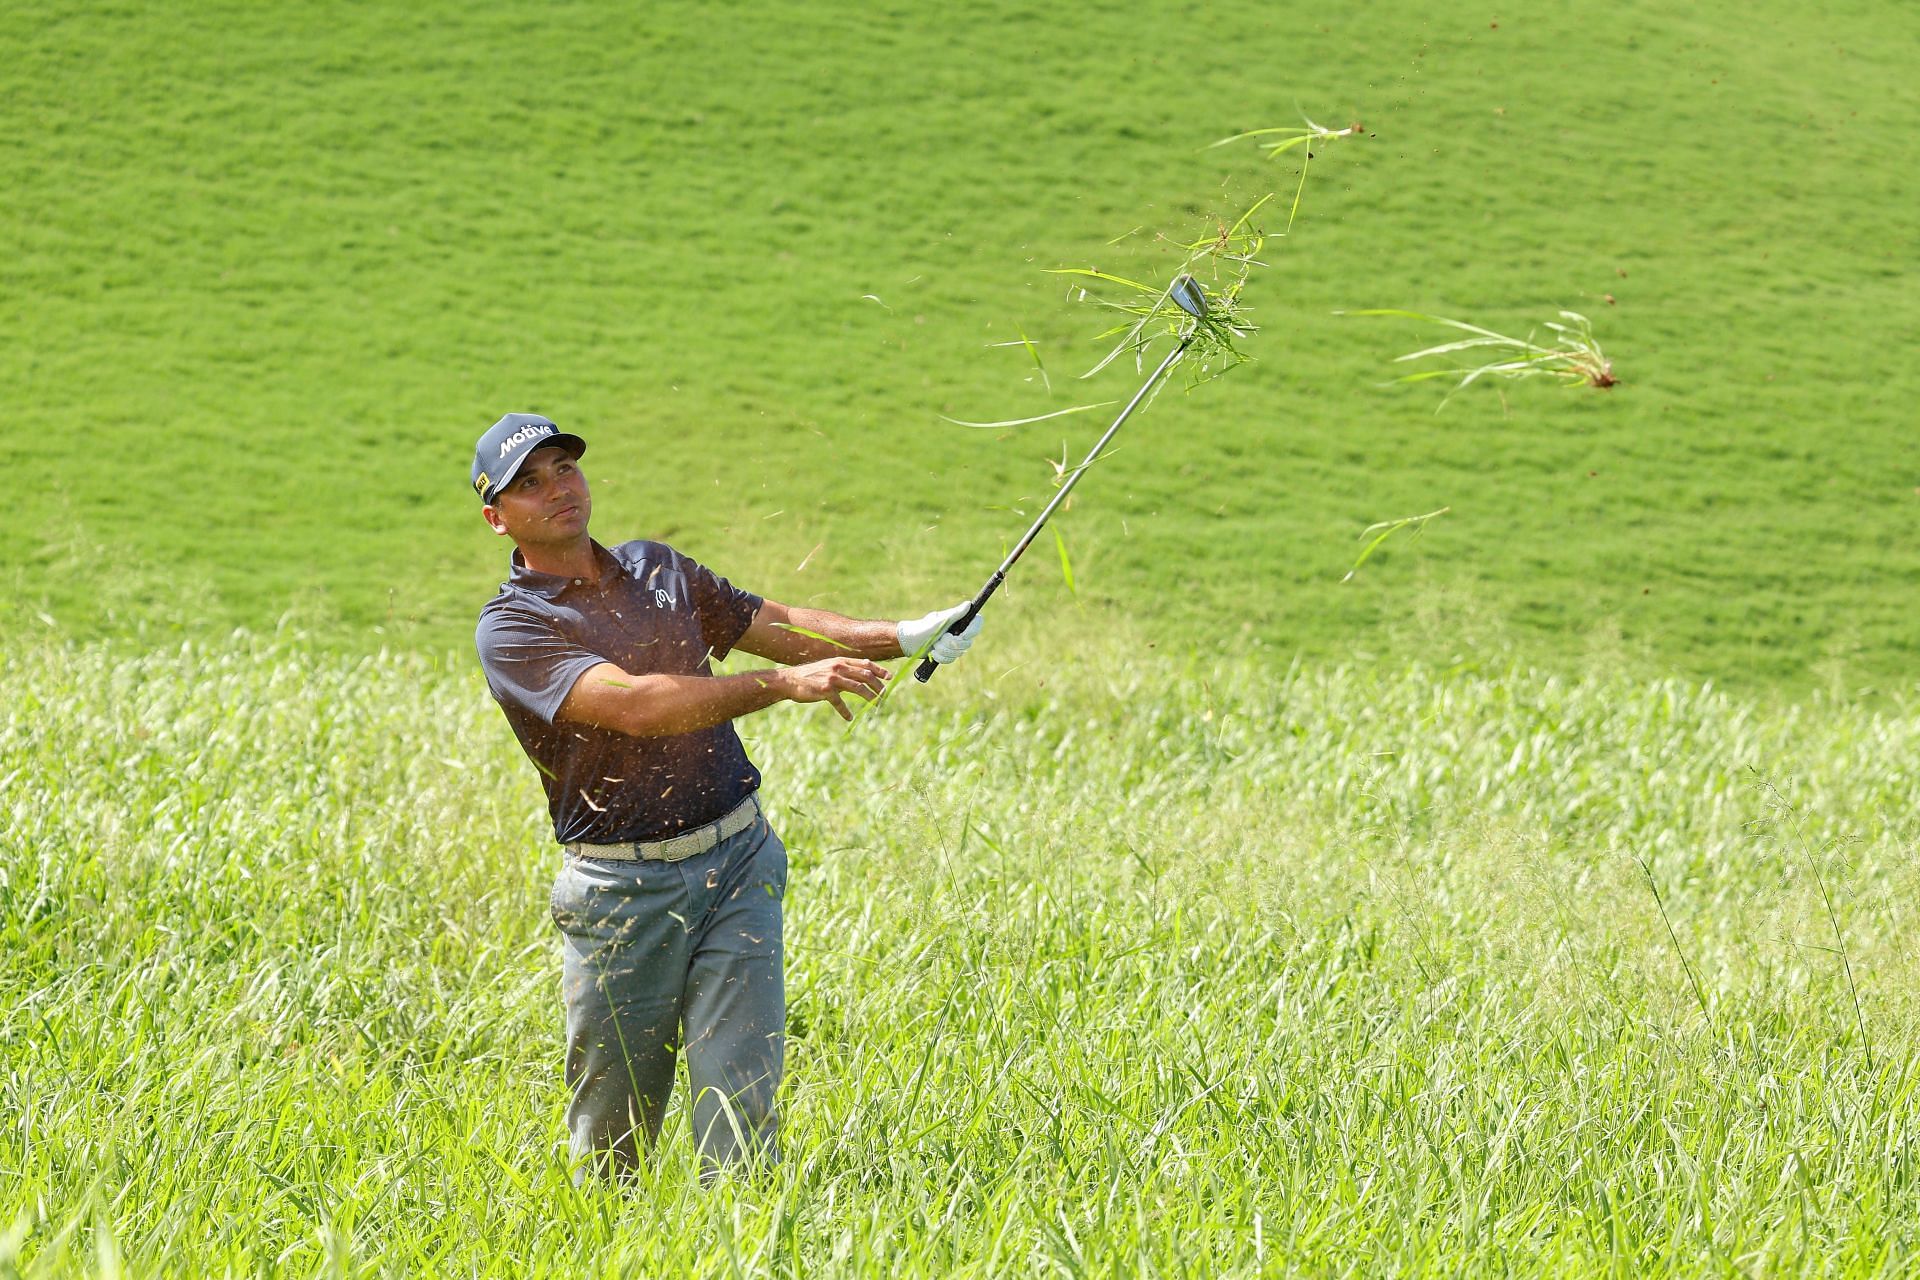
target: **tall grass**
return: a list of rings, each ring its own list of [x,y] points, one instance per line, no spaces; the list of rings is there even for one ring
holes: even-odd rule
[[[744,722],[792,856],[787,1161],[770,1183],[701,1191],[682,1127],[630,1192],[574,1191],[561,1164],[556,952],[543,904],[554,862],[534,782],[465,659],[319,657],[297,644],[243,639],[138,656],[76,646],[16,647],[0,677],[0,1274],[1252,1275],[1294,1272],[1862,1274],[1909,1271],[1919,1257],[1914,933],[1917,715],[1834,703],[1755,705],[1685,681],[1566,680],[1517,669],[1277,668],[1095,647],[1067,665],[1004,647],[853,727],[792,706]],[[1772,779],[1806,828],[1791,857],[1752,819],[1778,813],[1754,778]],[[1635,862],[1644,859],[1714,1017],[1703,1016]],[[1877,1054],[1869,1061],[1830,942],[1841,929]]]

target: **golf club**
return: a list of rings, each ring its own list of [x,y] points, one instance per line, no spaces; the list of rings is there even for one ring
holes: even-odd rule
[[[1195,320],[1176,346],[1146,380],[1079,465],[1066,479],[1051,501],[975,597],[966,611],[949,626],[948,633],[957,635],[971,623],[1005,579],[1007,573],[1027,549],[1054,511],[1058,508],[1120,427],[1142,402],[1155,385],[1184,354],[1208,312],[1204,291],[1189,273],[1181,273],[1170,283],[1166,296]],[[939,666],[928,656],[914,669],[915,680],[927,683]]]

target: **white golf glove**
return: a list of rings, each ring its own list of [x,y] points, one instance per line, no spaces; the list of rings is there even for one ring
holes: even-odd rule
[[[970,607],[970,600],[951,607],[934,611],[917,620],[902,621],[897,624],[897,640],[904,656],[917,655],[931,638],[932,644],[926,655],[939,665],[956,661],[971,645],[981,629],[982,617],[978,615],[959,634],[946,634],[947,628]]]

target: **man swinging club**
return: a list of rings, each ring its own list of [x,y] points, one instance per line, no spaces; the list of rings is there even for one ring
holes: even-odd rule
[[[785,605],[745,592],[660,541],[630,541],[610,549],[589,538],[590,491],[578,464],[586,443],[537,414],[507,414],[479,439],[470,476],[488,526],[515,543],[508,580],[482,610],[475,638],[489,688],[541,776],[564,861],[550,903],[563,937],[569,1144],[578,1177],[630,1169],[657,1135],[674,1076],[676,1042],[688,1056],[693,1134],[707,1168],[777,1158],[775,1097],[783,1066],[782,908],[788,857],[755,798],[760,779],[730,721],[780,702],[825,702],[851,720],[843,695],[877,698],[889,674],[878,661],[928,650],[935,662],[951,663],[970,647],[980,620],[958,635],[943,634],[966,604],[904,622],[869,621]],[[737,648],[786,665],[768,670],[715,677],[708,659]]]

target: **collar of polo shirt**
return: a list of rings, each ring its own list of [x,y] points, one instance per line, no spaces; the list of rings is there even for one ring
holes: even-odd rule
[[[527,566],[520,550],[516,548],[510,555],[510,581],[512,585],[551,600],[582,584],[580,579],[537,571]],[[621,562],[597,540],[590,540],[595,560],[604,581],[608,575],[618,575],[624,572]]]

